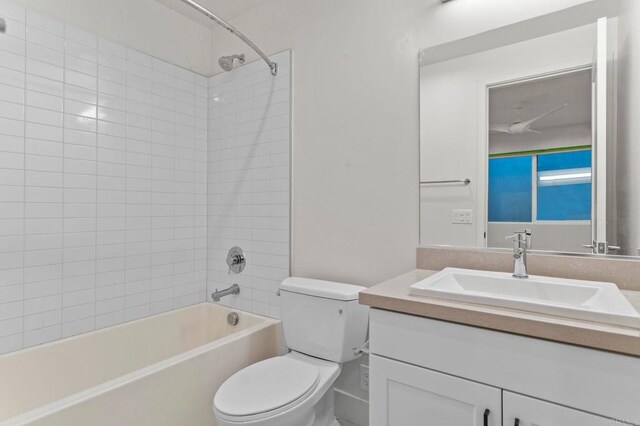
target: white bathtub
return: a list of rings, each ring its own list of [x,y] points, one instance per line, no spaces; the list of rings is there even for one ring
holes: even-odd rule
[[[281,346],[279,321],[241,312],[239,324],[233,327],[227,323],[227,316],[232,310],[209,303],[204,303],[10,354],[0,356],[0,426],[29,424],[36,425],[85,426],[116,425],[172,425],[215,425],[211,402],[216,390],[230,375],[248,365],[277,354]]]

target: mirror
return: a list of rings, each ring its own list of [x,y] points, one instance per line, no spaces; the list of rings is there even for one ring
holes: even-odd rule
[[[636,31],[617,7],[585,8],[563,11],[420,51],[420,244],[489,248],[511,248],[513,243],[505,238],[517,231],[531,229],[533,249],[551,252],[635,256],[639,255],[640,211],[636,194],[640,189],[634,171],[640,161],[640,150],[634,147],[634,103],[630,100],[640,74],[634,74],[631,67],[640,55],[628,40]]]

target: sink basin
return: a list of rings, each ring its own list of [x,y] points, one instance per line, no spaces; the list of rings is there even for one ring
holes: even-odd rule
[[[471,270],[452,268],[447,268],[426,279],[412,285],[410,289],[410,295],[487,305],[587,321],[631,327],[640,329],[640,315],[623,295],[614,283],[574,280],[537,276],[531,276],[527,279],[518,279],[507,273]]]

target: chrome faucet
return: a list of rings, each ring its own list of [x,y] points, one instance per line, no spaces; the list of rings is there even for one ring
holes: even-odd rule
[[[218,291],[218,289],[217,288],[215,292],[213,292],[211,296],[213,301],[218,302],[222,299],[220,298],[230,295],[238,295],[240,292],[240,288],[238,284],[233,284],[233,285],[226,289]]]
[[[532,234],[530,229],[524,229],[524,230],[515,232],[513,235],[507,237],[505,239],[514,241],[513,258],[513,270],[514,268],[513,277],[515,278],[524,279],[528,278],[526,260],[527,250],[531,249],[532,243]]]

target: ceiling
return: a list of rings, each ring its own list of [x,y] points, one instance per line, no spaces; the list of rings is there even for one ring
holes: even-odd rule
[[[533,130],[566,125],[590,123],[592,114],[591,103],[591,69],[578,72],[499,87],[491,89],[489,96],[490,111],[489,120],[491,124],[510,124],[520,119],[527,120],[567,103],[567,107],[536,122],[532,126]]]
[[[239,16],[256,7],[271,0],[194,0],[202,6],[208,9],[215,14],[222,18],[230,20],[235,17]],[[215,23],[192,8],[178,0],[155,0],[158,2],[170,8],[187,17],[207,26],[217,25]]]

